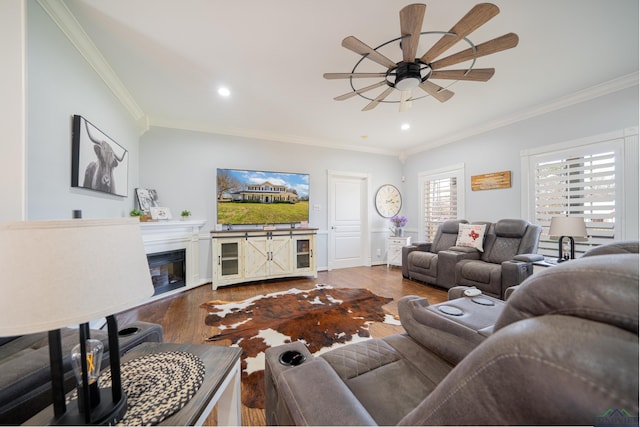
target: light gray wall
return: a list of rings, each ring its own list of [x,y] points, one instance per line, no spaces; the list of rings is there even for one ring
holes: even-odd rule
[[[25,216],[25,191],[26,164],[24,150],[26,143],[26,93],[25,89],[26,71],[24,56],[26,45],[26,9],[25,0],[0,1],[0,56],[2,60],[0,71],[0,120],[2,126],[2,142],[3,164],[0,170],[0,198],[2,207],[0,211],[0,221],[16,221],[23,220]]]
[[[207,233],[215,227],[216,168],[249,169],[310,174],[310,226],[319,229],[317,247],[319,268],[327,268],[327,196],[328,170],[371,174],[371,189],[372,193],[383,184],[390,183],[400,187],[402,165],[396,157],[284,143],[153,127],[140,138],[140,186],[157,190],[160,204],[171,209],[174,216],[184,209],[190,210],[194,219],[205,219],[208,223],[202,228],[200,250],[201,258],[200,265],[207,265],[207,270],[201,269],[201,277],[211,277],[210,247]],[[370,222],[372,263],[384,263],[385,242],[388,232],[388,222],[374,213]],[[371,209],[375,209],[371,193]],[[377,249],[381,249],[381,256],[376,256]]]
[[[521,185],[520,154],[522,150],[593,136],[638,125],[638,86],[630,88],[585,102],[519,122],[454,143],[435,148],[412,156],[405,162],[403,174],[407,177],[404,187],[406,206],[406,213],[411,219],[419,216],[418,196],[419,198],[418,175],[422,172],[439,169],[447,166],[461,163],[465,163],[465,218],[471,221],[494,221],[504,218],[521,218],[525,216],[521,211]],[[506,170],[511,170],[512,188],[480,191],[472,191],[470,183],[471,176]],[[415,223],[407,230],[417,239]],[[639,159],[635,159],[636,171]]]
[[[27,50],[28,101],[27,108],[27,220],[71,218],[73,209],[81,209],[85,218],[125,217],[131,208],[133,189],[138,186],[138,137],[133,119],[126,111],[100,78],[44,11],[36,1],[28,1]],[[129,151],[129,197],[121,197],[89,190],[71,187],[71,141],[72,119],[73,114],[82,115],[118,143]]]

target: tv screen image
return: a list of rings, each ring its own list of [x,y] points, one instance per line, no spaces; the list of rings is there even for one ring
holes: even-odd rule
[[[217,224],[232,225],[287,224],[296,224],[304,221],[308,222],[309,216],[309,174],[232,169],[218,169],[216,178],[217,190]]]

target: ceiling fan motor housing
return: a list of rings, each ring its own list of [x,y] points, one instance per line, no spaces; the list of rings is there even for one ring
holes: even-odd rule
[[[420,65],[414,61],[413,63],[407,62],[400,62],[396,70],[396,77],[394,85],[395,88],[401,91],[410,90],[418,86],[422,82],[421,69]]]

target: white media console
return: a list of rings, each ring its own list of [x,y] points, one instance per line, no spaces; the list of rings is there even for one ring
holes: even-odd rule
[[[218,287],[237,283],[284,277],[305,276],[317,277],[317,271],[315,255],[315,237],[318,229],[306,228],[294,229],[250,230],[212,231],[212,286],[215,291]]]

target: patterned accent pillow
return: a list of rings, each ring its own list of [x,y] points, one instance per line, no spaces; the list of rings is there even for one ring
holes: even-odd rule
[[[456,246],[459,246],[475,248],[481,252],[483,252],[483,241],[485,233],[486,224],[478,225],[480,224],[459,224],[458,236],[456,242]]]

